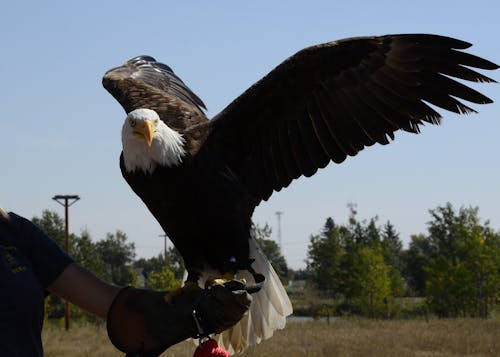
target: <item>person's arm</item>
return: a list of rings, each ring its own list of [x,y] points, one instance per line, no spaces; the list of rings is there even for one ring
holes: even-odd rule
[[[166,299],[168,292],[155,292],[147,289],[121,288],[105,283],[83,267],[73,262],[66,267],[63,272],[46,288],[52,293],[87,311],[107,320],[108,335],[114,346],[126,353],[138,353],[148,355],[159,355],[168,347],[190,337],[207,336],[211,333],[223,331],[238,322],[249,308],[252,299],[245,289],[253,290],[240,281],[229,281],[222,285],[214,285],[207,290],[197,289],[184,291],[179,294],[170,295],[171,299]],[[202,325],[197,326],[195,319]]]
[[[172,294],[128,287],[124,288],[114,286],[106,283],[87,270],[76,263],[66,254],[39,228],[28,220],[10,212],[7,218],[13,235],[17,240],[17,244],[31,263],[35,275],[43,288],[95,315],[106,319],[108,332],[111,342],[119,349],[126,353],[139,352],[150,355],[159,354],[169,346],[190,337],[222,331],[238,322],[249,308],[251,301],[250,293],[258,291],[239,281],[230,281],[222,285],[214,286],[207,289],[194,289]],[[203,329],[198,328],[196,321]]]
[[[11,212],[7,218],[11,228],[13,237],[23,253],[30,262],[34,273],[43,288],[60,297],[102,318],[106,318],[110,306],[119,289],[102,281],[90,272],[76,263],[51,239],[38,227],[30,221]]]
[[[83,309],[104,319],[106,318],[109,308],[120,288],[106,283],[101,280],[87,270],[76,263],[72,263],[47,287],[50,292],[66,300]]]

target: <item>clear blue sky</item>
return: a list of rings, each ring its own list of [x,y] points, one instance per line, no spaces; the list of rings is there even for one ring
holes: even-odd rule
[[[0,206],[30,218],[48,208],[64,214],[62,207],[50,199],[54,194],[79,194],[82,199],[70,208],[70,230],[77,233],[86,228],[96,240],[120,228],[136,245],[138,255],[146,257],[158,254],[162,249],[161,229],[122,178],[118,164],[121,147],[120,133],[124,117],[123,108],[100,86],[104,71],[136,55],[149,54],[166,63],[204,100],[210,117],[218,113],[234,98],[286,58],[306,46],[352,36],[413,32],[434,33],[456,37],[474,43],[471,52],[499,63],[500,1],[428,1],[408,2],[396,1],[94,1],[77,2],[59,1],[9,1],[2,4],[0,14],[1,51],[0,62],[1,85],[0,90],[1,117],[0,140]],[[347,220],[347,203],[355,202],[361,219],[378,215],[381,224],[390,219],[406,243],[411,234],[425,232],[429,209],[450,201],[457,207],[464,205],[479,206],[481,218],[491,219],[491,227],[500,229],[500,164],[500,85],[474,85],[498,103],[486,106],[474,106],[481,114],[460,118],[447,112],[441,127],[425,127],[421,135],[400,134],[391,145],[371,147],[340,165],[330,165],[309,179],[300,179],[258,207],[253,220],[262,225],[268,222],[277,233],[276,211],[283,211],[282,230],[284,253],[291,267],[304,267],[309,236],[318,232],[329,215],[341,224]],[[488,74],[500,81],[500,70]]]

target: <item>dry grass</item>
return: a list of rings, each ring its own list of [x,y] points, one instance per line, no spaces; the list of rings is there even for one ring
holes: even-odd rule
[[[329,325],[321,322],[289,323],[285,330],[277,332],[273,338],[255,347],[249,349],[240,356],[244,357],[267,356],[284,356],[288,357],[303,356],[415,356],[421,357],[434,356],[500,356],[500,320],[494,320],[457,319],[459,320],[403,321],[340,320]],[[123,356],[112,347],[107,338],[105,328],[88,327],[76,328],[67,333],[58,329],[47,329],[44,333],[45,352],[47,357],[66,356]],[[194,347],[192,343],[186,342],[170,348],[163,356],[180,357],[189,357],[193,355]]]

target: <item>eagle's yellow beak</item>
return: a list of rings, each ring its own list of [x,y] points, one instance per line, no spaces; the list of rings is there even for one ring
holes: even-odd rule
[[[145,120],[142,126],[136,133],[142,138],[146,141],[149,147],[151,146],[154,134],[156,131],[153,122],[149,120]]]

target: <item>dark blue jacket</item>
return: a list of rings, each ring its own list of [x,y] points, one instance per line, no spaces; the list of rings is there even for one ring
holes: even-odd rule
[[[44,301],[47,287],[57,278],[72,261],[55,243],[36,226],[28,220],[13,213],[9,213],[10,220],[0,219],[0,356],[18,356],[22,357],[43,356],[41,337],[44,315]]]

